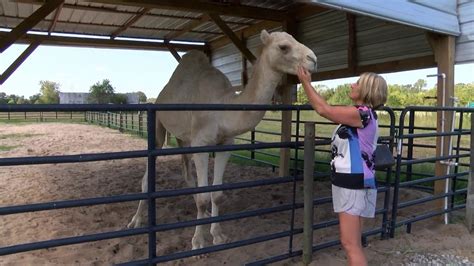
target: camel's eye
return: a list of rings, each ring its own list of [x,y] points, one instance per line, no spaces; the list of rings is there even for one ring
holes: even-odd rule
[[[287,53],[290,49],[291,48],[287,45],[279,45],[279,49],[284,53]]]

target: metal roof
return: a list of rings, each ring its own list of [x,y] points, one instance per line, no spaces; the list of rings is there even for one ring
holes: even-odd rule
[[[456,11],[457,1],[453,0],[390,0],[386,1],[374,0],[355,1],[353,0],[311,0],[312,3],[334,9],[344,10],[348,12],[352,12],[358,14],[377,18],[428,30],[449,35],[459,36],[461,32],[460,29]]]
[[[452,5],[442,4],[454,1],[387,1],[369,0],[363,1],[341,0],[317,0],[309,1],[287,0],[244,0],[236,1],[228,0],[196,1],[191,0],[187,1],[164,1],[138,0],[134,1],[96,0],[83,1],[75,0],[65,0],[56,17],[56,12],[52,12],[32,28],[33,31],[48,32],[54,23],[52,32],[112,37],[138,38],[163,40],[175,35],[174,41],[210,42],[224,36],[218,26],[211,20],[205,17],[206,12],[191,8],[188,3],[201,4],[216,7],[218,11],[227,10],[221,17],[232,30],[236,31],[253,25],[269,17],[266,11],[277,11],[282,14],[281,21],[289,10],[303,3],[312,3],[332,9],[344,9],[348,11],[376,17],[451,35],[459,35],[460,31],[454,7],[454,14]],[[44,1],[32,0],[0,0],[0,27],[13,29],[40,7]],[[231,14],[238,9],[234,3],[239,3],[238,7],[253,8],[257,11],[251,16],[263,18],[242,17],[242,13]],[[127,26],[131,19],[135,21]],[[194,27],[189,27],[194,22]],[[185,31],[188,26],[189,30]]]
[[[135,22],[119,33],[117,37],[165,40],[169,36],[185,29],[188,24],[201,19],[203,23],[197,23],[195,27],[181,34],[172,40],[195,42],[209,42],[225,35],[211,19],[202,19],[205,12],[196,12],[173,10],[165,5],[160,9],[160,1],[142,1],[155,3],[152,7],[128,5],[124,1],[90,1],[66,0],[60,9],[54,28],[53,33],[63,33],[111,37],[115,31],[127,24],[134,16],[138,18]],[[42,1],[36,1],[20,0],[16,1],[0,0],[0,27],[13,29],[42,5]],[[252,8],[260,8],[264,10],[286,11],[294,2],[290,0],[269,0],[265,1],[249,0],[240,1],[241,6]],[[254,24],[262,20],[235,16],[222,15],[221,17],[232,30],[236,31]],[[42,32],[46,32],[54,21],[55,11],[38,23],[31,30]],[[213,5],[232,9],[232,4],[224,1]],[[105,2],[116,2],[120,4],[105,4]],[[175,8],[179,10],[179,5]]]

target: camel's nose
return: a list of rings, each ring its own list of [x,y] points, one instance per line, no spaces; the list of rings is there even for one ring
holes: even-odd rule
[[[309,54],[311,55],[307,55],[307,59],[311,62],[313,63],[313,71],[315,71],[317,67],[317,59],[315,55],[313,54]]]

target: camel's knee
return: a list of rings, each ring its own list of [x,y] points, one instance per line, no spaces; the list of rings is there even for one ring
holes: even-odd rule
[[[198,193],[200,194],[196,194],[195,199],[197,208],[201,211],[206,210],[206,209],[210,202],[211,198],[210,193]]]
[[[213,203],[218,205],[222,203],[225,199],[223,192],[224,191],[216,191],[211,193],[211,198]]]

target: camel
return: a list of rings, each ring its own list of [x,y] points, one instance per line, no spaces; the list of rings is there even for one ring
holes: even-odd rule
[[[252,75],[248,83],[240,94],[236,94],[228,78],[221,72],[210,64],[208,57],[204,53],[197,51],[191,51],[183,56],[167,84],[156,99],[156,104],[171,103],[258,104],[270,104],[274,92],[284,73],[295,74],[299,64],[312,72],[316,71],[317,59],[313,51],[295,40],[292,36],[284,32],[274,32],[270,34],[264,29],[259,36],[263,46],[260,56],[254,66]],[[233,143],[234,137],[253,129],[263,118],[265,111],[168,111],[156,113],[156,134],[157,148],[162,148],[165,141],[166,130],[175,136],[179,147],[218,145],[228,145]],[[208,169],[209,153],[204,153],[189,155],[182,155],[183,173],[187,185],[194,187],[196,182],[192,175],[191,166],[191,158],[194,162],[197,175],[197,186],[208,186]],[[194,195],[197,209],[197,220],[208,216],[207,208],[211,201],[211,217],[219,216],[219,206],[225,199],[222,191],[208,193],[202,193]],[[219,185],[223,183],[223,176],[226,165],[230,156],[230,152],[217,152],[215,156],[213,185]],[[210,231],[214,245],[229,242],[219,223],[212,223]],[[192,249],[204,248],[205,244],[203,225],[197,225],[192,240]],[[142,200],[128,227],[132,228],[141,226],[146,202]],[[147,192],[147,171],[142,180],[142,191]]]

